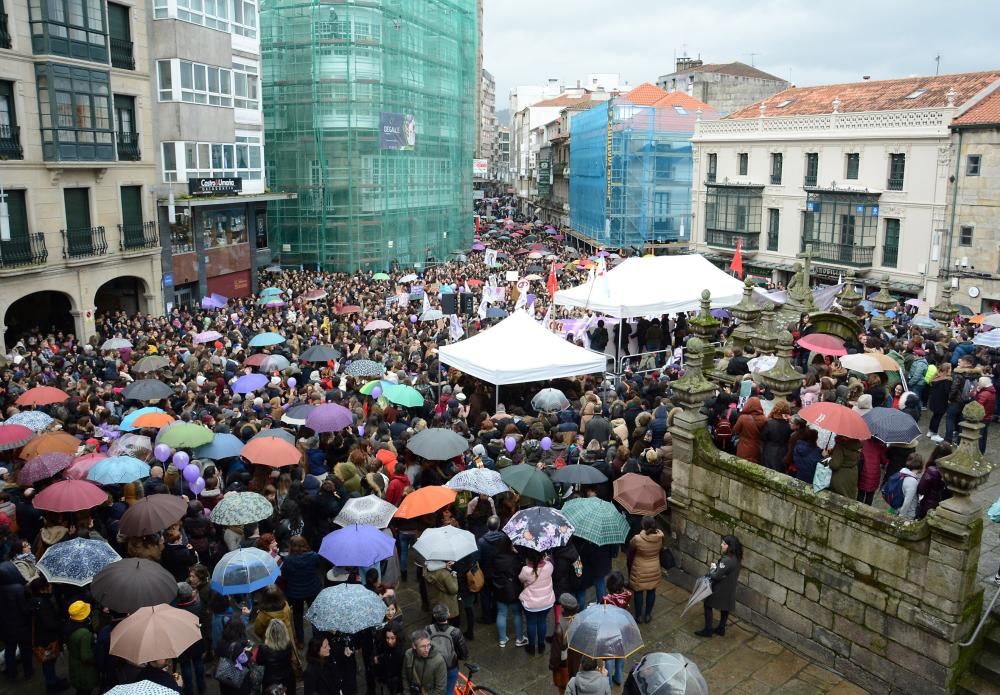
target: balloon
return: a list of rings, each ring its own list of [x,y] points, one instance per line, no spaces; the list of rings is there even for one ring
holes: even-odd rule
[[[552,442],[551,438],[546,436],[547,437],[543,437],[540,443],[543,450],[546,451],[550,450],[552,446]]]
[[[157,444],[154,449],[154,458],[161,463],[165,463],[170,458],[171,450],[169,446],[165,444]]]
[[[381,397],[383,392],[380,386],[376,385],[371,392],[372,398],[376,400]]]
[[[173,456],[172,461],[175,467],[179,469],[184,469],[190,461],[190,457],[187,453],[182,451],[177,451]]]
[[[418,319],[416,315],[411,314],[409,317],[410,322],[414,324],[417,323]]]
[[[507,436],[505,439],[505,449],[509,452],[513,452],[517,445],[516,441],[513,436]]]
[[[200,472],[196,465],[188,465],[183,471],[183,476],[188,483],[192,483],[196,481],[200,476]]]
[[[190,483],[190,490],[196,495],[200,494],[205,488],[206,484],[203,478],[199,476],[194,482]]]
[[[295,388],[295,387],[297,383],[296,379],[294,377],[290,377],[287,381],[289,388]]]

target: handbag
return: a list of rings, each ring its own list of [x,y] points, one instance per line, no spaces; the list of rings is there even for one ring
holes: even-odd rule
[[[670,549],[665,547],[660,549],[659,557],[660,565],[663,570],[669,570],[676,567],[676,561]]]
[[[477,561],[466,573],[466,580],[469,592],[474,593],[480,592],[485,584],[485,576]]]
[[[215,679],[224,685],[235,688],[241,688],[249,673],[249,662],[241,668],[231,659],[224,656],[220,656],[215,671]]]
[[[252,653],[251,657],[245,666],[249,673],[250,685],[250,691],[251,695],[261,695],[263,688],[264,666],[257,663],[257,658],[259,647],[255,646]]]
[[[828,458],[817,463],[813,481],[813,487],[815,494],[829,487],[832,479],[832,469],[824,462],[831,460]]]

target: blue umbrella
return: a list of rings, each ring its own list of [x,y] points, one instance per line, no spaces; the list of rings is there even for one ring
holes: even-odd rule
[[[257,373],[248,374],[238,378],[232,385],[232,390],[236,393],[245,394],[261,388],[268,384],[269,379],[266,375]]]
[[[137,429],[133,424],[136,419],[143,415],[151,413],[165,413],[164,409],[157,407],[144,407],[133,411],[126,415],[122,420],[119,429],[125,431],[132,431]]]
[[[87,472],[87,480],[103,485],[122,484],[134,482],[150,476],[150,467],[142,461],[130,456],[114,456],[100,461]]]
[[[122,559],[105,541],[80,538],[75,538],[50,546],[37,563],[37,567],[50,583],[70,584],[76,586],[84,586],[90,583],[94,576],[106,567]]]
[[[248,344],[251,347],[262,347],[276,345],[285,342],[285,338],[277,333],[271,332],[266,332],[252,337]]]
[[[487,318],[504,318],[508,316],[508,312],[500,307],[488,307],[486,314]]]
[[[283,294],[284,291],[282,289],[275,287],[269,287],[262,290],[259,294],[262,297],[275,296]]]
[[[256,548],[239,548],[226,554],[220,559],[213,572],[211,582],[211,588],[222,595],[243,594],[251,593],[276,582],[281,573],[280,569],[269,553]]]
[[[871,431],[873,437],[887,444],[905,444],[913,441],[921,435],[921,431],[913,417],[902,411],[893,408],[875,407],[862,416]]]
[[[42,411],[33,410],[18,413],[3,421],[8,424],[18,424],[27,427],[35,432],[41,432],[48,428],[53,421],[53,418]]]
[[[235,457],[239,456],[241,450],[244,444],[237,436],[229,433],[216,433],[212,442],[194,450],[195,457],[205,459],[218,460]]]
[[[317,630],[329,632],[338,632],[346,634],[355,634],[365,629],[382,625],[385,621],[386,605],[378,595],[359,584],[341,584],[321,590],[304,616]]]
[[[336,566],[345,567],[368,567],[393,555],[395,544],[394,539],[373,526],[363,525],[353,525],[328,533],[322,541],[319,554]]]

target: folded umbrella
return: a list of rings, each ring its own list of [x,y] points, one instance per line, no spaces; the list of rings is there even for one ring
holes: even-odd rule
[[[71,454],[60,452],[48,452],[34,457],[23,466],[17,478],[19,484],[26,487],[34,484],[39,481],[54,476],[71,465],[73,458]]]
[[[173,659],[178,657],[189,647],[202,638],[198,617],[190,611],[163,604],[141,608],[123,620],[112,629],[110,637],[110,653],[134,664],[145,664],[152,661]]]
[[[115,456],[100,461],[87,472],[87,480],[103,485],[123,484],[130,483],[146,478],[150,475],[150,466],[138,459],[128,456]]]
[[[264,387],[269,383],[269,379],[266,375],[258,373],[244,375],[238,378],[232,383],[231,387],[234,393],[245,394],[255,391]]]
[[[623,544],[629,532],[628,520],[611,503],[596,497],[570,499],[563,505],[562,512],[574,527],[574,535],[599,546]]]
[[[695,664],[682,654],[674,653],[655,652],[643,655],[632,669],[625,683],[624,692],[638,695],[709,695],[709,690],[703,675]]]
[[[446,486],[455,490],[463,490],[485,495],[492,496],[506,492],[510,489],[503,481],[499,472],[490,469],[477,467],[468,469],[458,473],[446,482]]]
[[[341,356],[341,352],[332,346],[320,345],[316,345],[309,348],[302,353],[299,358],[299,362],[322,363],[339,360]]]
[[[212,441],[205,445],[197,448],[194,452],[196,458],[205,459],[209,459],[216,461],[228,458],[239,456],[245,443],[236,436],[230,433],[215,433]]]
[[[567,633],[567,645],[569,649],[596,659],[609,658],[626,658],[643,647],[643,640],[637,624],[630,612],[616,606],[604,604],[596,604],[588,607],[575,616]]]
[[[698,579],[695,584],[690,597],[684,609],[682,610],[681,617],[693,606],[699,603],[712,594],[711,582],[707,576],[703,576]]]
[[[51,545],[38,561],[37,567],[50,583],[69,584],[75,586],[84,586],[91,582],[97,573],[122,558],[105,541],[80,538],[74,538]],[[173,591],[176,595],[176,584]]]
[[[395,542],[393,537],[372,526],[362,525],[351,525],[331,532],[324,537],[318,553],[337,567],[369,567],[382,560],[392,556],[395,548]]]
[[[523,497],[527,497],[540,502],[547,503],[554,501],[557,496],[551,478],[543,471],[532,465],[524,464],[517,464],[501,469],[501,477],[505,483]]]
[[[81,441],[72,435],[62,431],[45,432],[38,435],[21,448],[18,457],[25,461],[47,453],[54,453],[75,454],[81,445]]]
[[[156,379],[141,379],[133,382],[124,388],[123,395],[126,399],[142,401],[156,401],[165,399],[170,397],[174,392],[173,388],[167,384]]]
[[[302,452],[292,444],[280,438],[274,437],[253,438],[241,449],[241,457],[253,464],[264,465],[276,468],[287,466],[297,465],[302,460]]]
[[[305,419],[305,426],[318,433],[338,432],[353,425],[353,413],[344,406],[334,403],[324,403],[314,408]]]
[[[407,448],[416,455],[429,460],[445,461],[463,453],[470,447],[467,440],[452,430],[443,428],[429,428],[420,431],[408,440]]]
[[[869,427],[861,415],[850,408],[836,403],[829,402],[813,403],[801,409],[798,413],[805,421],[841,436],[861,440],[866,440],[872,436]]]
[[[8,418],[4,422],[9,425],[22,425],[31,429],[34,433],[42,432],[50,426],[54,419],[47,414],[41,411],[30,410],[17,413]]]
[[[647,476],[635,473],[628,473],[618,478],[614,483],[614,500],[620,504],[629,514],[642,515],[656,515],[666,510],[668,506],[665,490],[659,483]]]
[[[541,389],[532,399],[531,404],[536,411],[546,413],[557,412],[565,409],[569,407],[570,403],[568,399],[560,390],[553,388]]]
[[[354,498],[349,498],[334,519],[334,523],[342,527],[353,525],[368,525],[377,528],[386,528],[391,521],[397,509],[395,505],[375,495],[370,495]]]
[[[91,596],[102,606],[117,613],[129,614],[143,607],[172,602],[177,596],[177,583],[173,576],[157,562],[138,558],[127,558],[108,565],[94,576],[90,589]]]
[[[516,512],[503,528],[503,532],[509,537],[513,545],[527,547],[542,552],[566,545],[572,536],[574,528],[570,521],[559,511],[549,507],[532,507]]]
[[[212,510],[210,517],[213,523],[223,526],[241,526],[256,523],[269,518],[274,514],[274,508],[264,496],[254,492],[230,492],[225,494]]]
[[[443,526],[424,530],[412,548],[427,560],[434,560],[446,562],[456,562],[478,551],[477,540],[471,532],[451,526]]]
[[[312,603],[304,616],[318,631],[355,634],[369,628],[381,625],[385,622],[386,605],[378,595],[359,584],[349,584],[345,583],[323,589]]]
[[[394,515],[395,518],[409,519],[433,513],[454,502],[456,498],[456,491],[443,486],[428,486],[417,489],[405,496]]]
[[[49,485],[32,499],[32,504],[36,509],[62,513],[75,512],[90,509],[108,503],[108,494],[94,483],[81,480],[62,480]]]
[[[180,521],[185,515],[187,511],[187,505],[183,498],[168,494],[153,494],[138,500],[124,512],[119,524],[119,533],[125,536],[132,536],[137,537],[155,534]]]
[[[0,423],[0,451],[5,451],[20,448],[26,444],[35,436],[35,432],[30,428],[21,424],[12,424],[8,422]]]
[[[887,444],[908,444],[922,435],[921,431],[918,425],[910,414],[894,408],[874,407],[862,416],[864,421],[871,432],[871,436]]]
[[[69,394],[62,390],[54,387],[46,386],[37,386],[27,390],[16,399],[15,403],[20,406],[28,406],[49,405],[66,402],[70,398]]]
[[[212,573],[211,588],[222,595],[247,594],[275,583],[282,572],[270,554],[257,548],[239,548],[223,555]]]
[[[554,471],[551,475],[553,482],[570,485],[593,485],[607,482],[607,478],[603,473],[592,466],[587,464],[570,464]]]

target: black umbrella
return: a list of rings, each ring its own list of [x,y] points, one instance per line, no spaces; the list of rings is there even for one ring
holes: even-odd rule
[[[303,362],[307,362],[324,363],[333,360],[338,360],[341,356],[341,352],[332,346],[320,345],[316,345],[309,348],[301,354],[299,360]]]
[[[126,558],[113,563],[94,576],[91,586],[91,594],[96,601],[106,608],[117,613],[129,614],[143,607],[172,602],[177,596],[177,583],[173,576],[158,563],[149,560],[136,558]]]
[[[553,472],[551,477],[554,482],[571,485],[590,485],[604,483],[608,480],[606,476],[594,467],[584,464],[573,464],[562,467]]]
[[[126,399],[130,399],[142,401],[155,401],[164,399],[170,397],[173,393],[173,388],[161,381],[154,379],[141,379],[129,384],[124,390],[123,394]]]
[[[413,436],[407,443],[407,448],[417,455],[429,460],[445,461],[463,453],[469,448],[469,443],[463,437],[451,430],[442,428],[431,428],[422,430]]]

